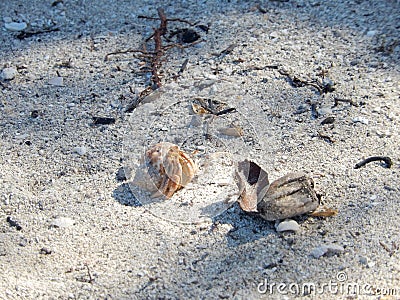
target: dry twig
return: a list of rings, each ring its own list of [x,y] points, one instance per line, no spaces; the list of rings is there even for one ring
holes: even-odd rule
[[[158,8],[158,18],[143,16],[139,16],[139,18],[154,20],[160,20],[160,25],[156,28],[154,28],[154,32],[146,39],[142,49],[126,49],[108,53],[103,60],[107,61],[111,55],[114,55],[130,53],[136,53],[140,57],[146,60],[150,64],[146,70],[151,73],[151,91],[156,89],[162,86],[160,74],[160,70],[162,66],[162,59],[166,51],[175,47],[183,49],[195,45],[203,40],[196,40],[191,43],[184,45],[177,43],[163,45],[163,38],[168,41],[169,41],[166,35],[168,31],[168,21],[176,21],[185,23],[195,27],[196,23],[192,23],[188,21],[177,18],[168,19],[165,14],[164,10],[162,8]],[[140,102],[148,93],[149,89],[147,88],[137,97],[134,100],[125,111],[130,112],[135,109]],[[151,40],[154,41],[153,51],[147,51],[146,43]],[[186,60],[175,78],[179,76],[184,70],[187,64],[187,60]]]

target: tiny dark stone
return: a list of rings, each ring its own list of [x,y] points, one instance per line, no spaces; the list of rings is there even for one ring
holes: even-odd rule
[[[265,264],[264,267],[266,269],[270,269],[278,267],[277,263],[268,263],[270,264]]]
[[[388,185],[384,185],[384,189],[388,190],[389,191],[396,191],[396,189],[395,188]]]
[[[45,247],[44,247],[40,249],[40,254],[47,255],[51,254],[52,252],[53,251]]]
[[[32,111],[31,112],[31,118],[37,118],[39,115],[39,111],[38,110],[34,110]]]
[[[350,65],[353,66],[355,66],[359,64],[359,60],[355,59],[351,61],[350,60]]]
[[[321,125],[332,124],[334,123],[335,119],[334,117],[328,117],[326,118],[320,123]]]
[[[28,240],[24,237],[23,236],[18,244],[19,246],[24,247],[28,244]]]
[[[96,125],[106,125],[113,124],[115,123],[116,119],[111,117],[93,117],[93,124]]]
[[[22,226],[18,223],[19,222],[15,220],[11,217],[9,215],[6,219],[6,220],[12,228],[13,227],[17,227],[15,228],[19,231],[22,230]]]
[[[32,144],[32,142],[28,140],[24,142],[26,143],[25,144],[29,146],[33,145]]]

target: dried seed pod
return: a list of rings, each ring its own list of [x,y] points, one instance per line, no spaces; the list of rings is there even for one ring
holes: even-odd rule
[[[244,211],[257,213],[265,219],[270,221],[289,218],[295,216],[312,212],[319,206],[319,200],[314,190],[314,185],[312,179],[305,174],[300,172],[296,173],[290,173],[273,182],[269,185],[267,172],[254,162],[247,160],[238,163],[236,177],[240,193],[239,204]]]
[[[312,179],[308,177],[305,173],[299,172],[295,173],[290,173],[271,183],[264,197],[258,202],[257,209],[261,216],[265,219],[271,221],[281,219],[290,218],[295,216],[312,212],[319,206],[319,200],[314,190],[314,184]]]

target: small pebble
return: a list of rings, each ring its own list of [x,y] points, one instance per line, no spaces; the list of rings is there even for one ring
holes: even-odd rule
[[[19,246],[24,247],[28,244],[28,240],[24,237],[23,236],[18,244]]]
[[[381,108],[377,106],[378,107],[374,107],[372,110],[372,112],[376,113],[380,113],[381,112]]]
[[[15,137],[15,139],[19,140],[23,140],[27,138],[28,136],[29,138],[29,134],[17,134]]]
[[[142,271],[138,271],[140,272],[137,272],[137,276],[140,277],[146,276],[144,275],[146,274]]]
[[[59,228],[64,228],[69,227],[75,224],[75,221],[73,219],[66,217],[60,217],[55,219],[51,222],[51,226],[53,226]]]
[[[119,101],[115,100],[116,101],[111,101],[110,106],[113,108],[117,108],[121,107],[121,103]]]
[[[27,28],[27,24],[24,22],[11,22],[9,23],[5,23],[5,28],[10,31],[21,31]]]
[[[345,249],[342,246],[334,244],[330,244],[326,245],[326,246],[328,250],[327,255],[331,255],[343,253]]]
[[[322,125],[331,124],[333,124],[335,120],[335,118],[331,116],[326,118],[322,121],[321,122],[320,124]]]
[[[368,264],[368,258],[363,256],[360,256],[359,261],[361,264],[366,265]]]
[[[334,244],[326,244],[328,245],[324,245],[314,248],[310,254],[315,258],[317,258],[317,259],[323,256],[331,256],[336,254],[338,255],[344,252],[344,248],[342,246]]]
[[[280,37],[280,34],[278,32],[274,31],[270,33],[269,36],[271,39],[275,39]]]
[[[73,152],[74,152],[81,156],[85,155],[87,151],[86,147],[82,146],[77,146],[79,147],[75,147],[73,148]]]
[[[277,232],[291,231],[295,232],[299,230],[300,228],[299,224],[294,220],[288,219],[285,220],[279,223],[276,227]]]
[[[17,73],[17,69],[13,67],[7,67],[9,68],[4,68],[1,73],[1,78],[4,80],[10,80],[14,79]]]
[[[51,254],[52,252],[51,250],[45,247],[44,247],[40,249],[40,254],[47,255]]]
[[[2,256],[6,256],[7,254],[7,252],[5,248],[4,247],[0,247],[0,258]]]
[[[10,197],[5,194],[2,195],[2,196],[4,204],[5,205],[9,205],[10,203]]]
[[[313,257],[317,259],[321,257],[327,253],[327,249],[326,246],[320,246],[315,248],[311,251],[310,255]]]
[[[332,114],[332,110],[331,108],[327,106],[324,106],[318,109],[318,114],[322,116]]]
[[[53,77],[55,78],[51,78],[48,82],[50,85],[59,86],[64,86],[63,81],[63,77]]]
[[[382,138],[387,137],[391,137],[392,135],[393,134],[389,131],[391,130],[382,131],[384,132],[377,130],[376,129],[376,133],[378,137]]]
[[[369,31],[365,34],[369,37],[372,37],[376,35],[377,33],[377,31],[375,30],[371,30]]]
[[[370,200],[373,201],[374,201],[379,197],[375,194],[374,194],[370,196]]]
[[[360,123],[367,125],[369,124],[369,120],[363,117],[359,116],[352,119],[354,120],[351,120],[355,123],[359,122]]]
[[[372,261],[368,261],[367,266],[369,268],[373,269],[375,267],[376,263]]]
[[[357,59],[353,59],[355,60],[350,61],[350,65],[353,66],[357,65],[361,62]]]

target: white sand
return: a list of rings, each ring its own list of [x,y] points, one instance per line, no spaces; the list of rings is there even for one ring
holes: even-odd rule
[[[257,1],[218,1],[202,4],[195,1],[169,1],[155,4],[151,1],[63,1],[53,6],[51,1],[14,1],[0,1],[0,15],[5,22],[27,22],[33,29],[56,25],[60,30],[18,40],[16,32],[7,31],[2,22],[0,33],[0,68],[14,67],[19,71],[13,80],[1,80],[0,91],[0,209],[0,299],[229,299],[290,298],[303,294],[301,288],[310,283],[319,289],[307,297],[346,298],[348,285],[357,286],[359,299],[379,299],[379,293],[394,292],[400,297],[399,231],[400,189],[399,161],[400,87],[400,50],[399,43],[400,1],[262,1],[263,14],[256,7]],[[337,217],[321,219],[304,216],[296,219],[302,228],[295,234],[277,234],[273,223],[244,213],[235,205],[209,221],[198,224],[185,224],[160,218],[160,207],[142,206],[132,194],[127,183],[116,180],[116,173],[133,150],[142,153],[144,144],[128,148],[142,140],[147,143],[172,140],[187,150],[222,151],[257,160],[268,172],[271,181],[289,172],[303,171],[313,177],[324,205],[339,210]],[[158,25],[157,21],[138,19],[138,15],[157,16],[156,8],[162,5],[169,18],[180,18],[209,26],[209,33],[194,28],[205,41],[187,49],[170,49],[163,58],[163,92],[147,106],[155,119],[137,119],[123,111],[133,97],[128,87],[142,91],[148,83],[149,74],[140,71],[141,58],[132,53],[112,56],[104,62],[105,55],[116,50],[137,49]],[[214,144],[182,125],[181,130],[175,125],[182,120],[192,121],[188,102],[176,111],[162,106],[165,100],[189,101],[197,96],[225,102],[239,111],[219,118],[211,126],[212,131],[236,121],[245,131],[244,139],[217,139]],[[321,97],[312,86],[292,87],[284,73],[309,81],[322,80],[322,70],[335,85],[335,90]],[[367,156],[387,155],[394,161],[390,170],[377,161],[355,170],[353,166]],[[313,258],[316,248],[334,244],[345,248],[336,255]],[[116,124],[91,126],[93,116],[116,117]],[[65,227],[50,226],[57,218],[70,218]],[[343,288],[335,293],[334,286],[319,295],[321,286],[331,283]],[[191,27],[185,23],[169,22],[169,30]],[[186,58],[189,66],[177,80],[173,80]],[[342,101],[334,108],[334,98],[351,99],[358,107]],[[319,125],[328,115],[335,118],[333,125]],[[237,45],[229,55],[218,55],[232,44]],[[62,86],[48,84],[59,76],[63,79]],[[322,115],[312,119],[311,105]],[[139,132],[132,131],[140,120],[144,125]],[[277,291],[279,283],[293,286]],[[303,113],[295,114],[300,106],[305,109]],[[188,215],[194,215],[189,204]],[[364,293],[376,293],[372,298]]]

